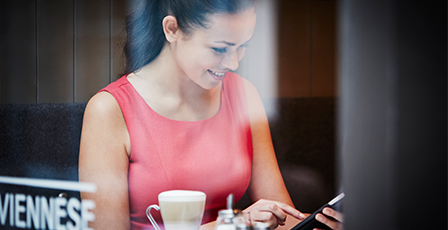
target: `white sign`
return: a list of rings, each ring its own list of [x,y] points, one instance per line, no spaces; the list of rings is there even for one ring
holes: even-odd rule
[[[45,196],[8,193],[0,194],[0,226],[7,226],[24,229],[45,229],[68,230],[75,230],[88,229],[88,222],[94,221],[95,217],[91,210],[95,209],[95,203],[90,200],[80,200],[73,197],[68,199],[63,197],[50,197],[48,200]],[[0,176],[0,183],[36,187],[76,191],[95,192],[97,187],[94,184],[69,181],[51,180],[24,178],[6,177]],[[65,224],[61,223],[61,219],[67,219]]]

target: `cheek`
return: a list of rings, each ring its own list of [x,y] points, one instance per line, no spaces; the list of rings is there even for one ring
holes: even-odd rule
[[[195,48],[191,45],[189,46],[184,46],[182,50],[179,50],[178,57],[179,63],[185,70],[189,69],[191,71],[204,71],[218,67],[220,65],[223,56],[217,55],[205,48]]]
[[[214,54],[210,52],[207,53],[203,53],[205,54],[201,56],[202,57],[197,59],[198,61],[201,60],[201,63],[198,63],[202,66],[207,69],[209,69],[217,67],[221,63],[222,57]]]
[[[245,54],[245,50],[247,49],[243,48],[241,50],[240,48],[237,52],[238,60],[238,62],[242,60]]]

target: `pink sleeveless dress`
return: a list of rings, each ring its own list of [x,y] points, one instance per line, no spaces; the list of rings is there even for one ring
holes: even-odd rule
[[[145,214],[146,209],[149,205],[158,204],[158,194],[163,191],[170,190],[198,190],[206,193],[206,202],[203,223],[216,220],[218,211],[226,208],[226,197],[232,192],[237,202],[245,192],[250,182],[252,159],[252,142],[246,103],[245,93],[241,76],[228,72],[222,83],[221,104],[219,112],[211,118],[199,121],[179,121],[166,118],[153,111],[130,83],[125,76],[105,87],[102,91],[106,91],[113,95],[121,109],[130,135],[131,151],[129,162],[129,192],[131,229],[153,229]],[[151,211],[157,222],[162,223],[160,213],[156,211]]]

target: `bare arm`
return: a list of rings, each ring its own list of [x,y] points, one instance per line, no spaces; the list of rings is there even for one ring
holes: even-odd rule
[[[303,219],[300,212],[295,209],[285,185],[279,169],[272,142],[267,117],[262,102],[256,89],[252,84],[244,80],[252,136],[253,142],[253,155],[252,176],[248,190],[248,194],[252,201],[259,201],[248,208],[251,213],[251,220],[267,221],[271,222],[274,227],[278,224],[282,225],[285,224],[285,229],[290,229],[286,226],[291,226],[300,221],[296,219]],[[287,214],[296,218],[293,218],[286,218]],[[287,220],[286,224],[284,220]]]
[[[101,92],[94,96],[89,102],[85,110],[83,124],[81,139],[79,159],[79,180],[85,182],[90,182],[96,184],[97,188],[97,192],[93,193],[81,192],[81,198],[92,200],[96,203],[96,208],[94,209],[95,219],[89,226],[95,229],[130,229],[130,221],[128,187],[128,168],[129,164],[128,153],[130,149],[129,135],[126,126],[121,110],[113,96],[105,92]]]
[[[253,157],[252,176],[249,189],[249,195],[252,200],[267,199],[277,200],[290,205],[293,206],[292,201],[286,189],[278,166],[272,142],[267,117],[261,100],[254,86],[245,80],[245,85],[250,122],[253,145]]]

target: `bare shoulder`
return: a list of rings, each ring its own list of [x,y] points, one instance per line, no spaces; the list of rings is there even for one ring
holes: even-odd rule
[[[256,88],[251,82],[246,79],[242,78],[245,91],[247,104],[249,115],[252,121],[260,119],[264,119],[265,113],[263,104],[257,89]]]
[[[101,143],[109,145],[114,145],[118,144],[122,146],[129,152],[129,136],[123,114],[119,105],[115,98],[109,93],[103,91],[93,96],[89,101],[86,107],[84,114],[83,127],[81,140],[81,144],[86,143]]]
[[[109,93],[103,91],[93,96],[89,101],[86,107],[85,116],[98,116],[104,118],[113,118],[122,115],[121,110],[118,103],[114,97]]]
[[[259,97],[258,92],[256,88],[249,80],[242,78],[244,87],[246,94],[247,97]]]

